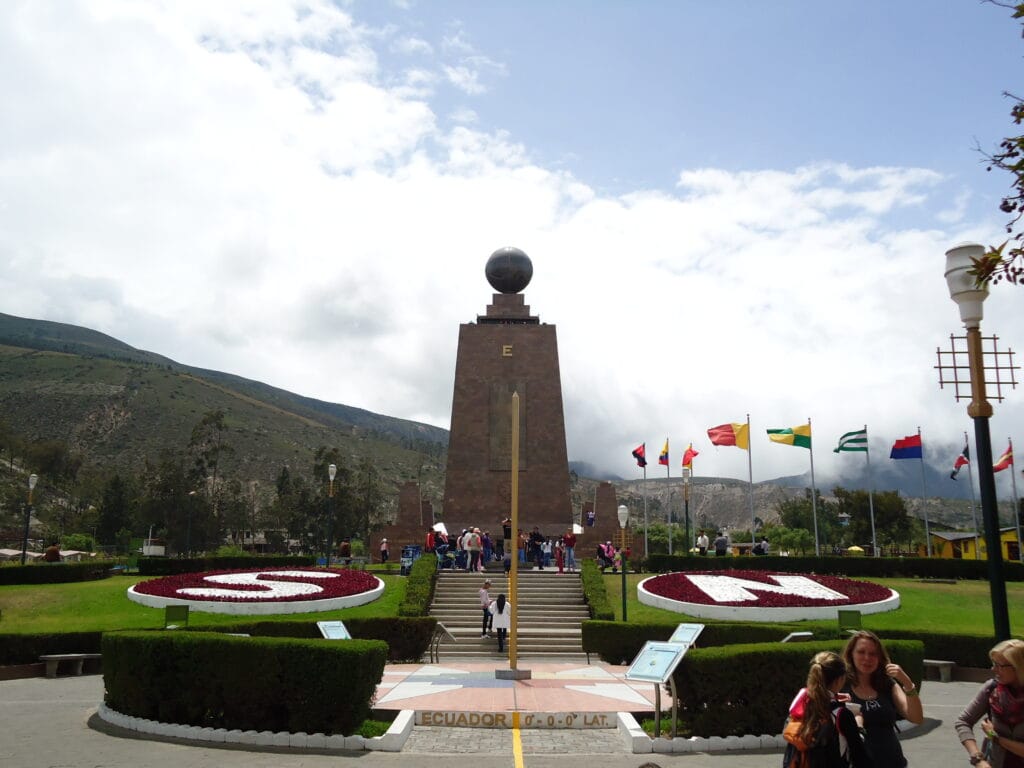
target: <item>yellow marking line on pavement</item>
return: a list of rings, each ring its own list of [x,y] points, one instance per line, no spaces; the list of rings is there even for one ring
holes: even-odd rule
[[[517,710],[512,712],[512,732],[513,750],[514,764],[515,768],[524,768],[523,754],[521,736],[519,724],[519,718],[520,714]]]

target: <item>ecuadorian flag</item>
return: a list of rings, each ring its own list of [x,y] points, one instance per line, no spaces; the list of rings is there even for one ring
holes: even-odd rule
[[[659,456],[659,465],[669,466],[669,440],[667,437],[662,451]]]
[[[768,438],[773,442],[811,449],[811,427],[809,423],[791,428],[781,429],[767,429]]]

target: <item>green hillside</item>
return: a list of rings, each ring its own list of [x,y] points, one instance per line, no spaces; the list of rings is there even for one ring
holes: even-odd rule
[[[377,414],[362,409],[314,400],[238,376],[186,366],[159,355],[136,349],[106,335],[85,328],[0,314],[0,419],[15,433],[30,441],[61,440],[83,459],[83,466],[138,473],[147,458],[155,460],[163,448],[187,446],[193,426],[209,411],[223,411],[232,455],[225,459],[224,473],[271,483],[284,465],[307,470],[319,446],[337,447],[343,458],[354,466],[361,459],[371,459],[385,480],[396,483],[415,477],[423,464],[427,474],[441,475],[448,431],[436,427]]]

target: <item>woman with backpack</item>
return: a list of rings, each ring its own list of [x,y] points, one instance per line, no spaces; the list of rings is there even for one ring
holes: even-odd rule
[[[855,715],[838,696],[848,676],[846,665],[841,657],[831,652],[820,652],[813,657],[804,689],[799,692],[790,707],[790,718],[783,735],[789,743],[783,761],[784,768],[875,768],[864,746]]]
[[[922,704],[915,684],[899,665],[892,663],[881,641],[872,631],[860,630],[852,635],[845,646],[843,657],[849,670],[849,679],[844,691],[850,694],[851,701],[860,705],[865,731],[865,743],[869,754],[876,765],[888,768],[902,768],[907,765],[898,737],[896,723],[903,718],[917,725],[924,721]]]
[[[1019,768],[1024,765],[1024,640],[1010,639],[998,643],[989,653],[994,678],[987,682],[955,722],[957,734],[968,754],[970,764],[979,768]],[[972,728],[980,719],[986,736],[985,748],[979,748]]]

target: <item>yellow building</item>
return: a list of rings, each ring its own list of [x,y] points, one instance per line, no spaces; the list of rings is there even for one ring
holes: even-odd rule
[[[984,533],[964,532],[933,532],[931,534],[933,557],[960,559],[987,559],[987,549]],[[999,530],[1003,561],[1019,561],[1021,551],[1015,527],[1007,527]],[[920,545],[918,554],[923,557],[927,555],[926,547]],[[980,553],[975,549],[976,543],[980,549]]]

